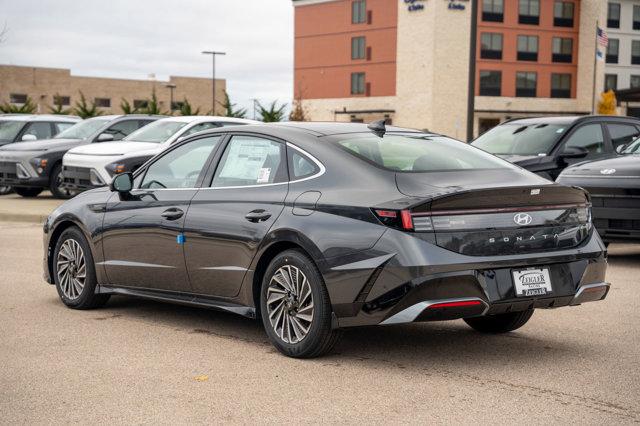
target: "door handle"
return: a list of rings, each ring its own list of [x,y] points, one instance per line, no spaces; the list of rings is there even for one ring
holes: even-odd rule
[[[180,209],[176,208],[171,208],[166,210],[160,215],[164,218],[168,220],[176,220],[180,218],[184,215],[184,211]]]
[[[268,212],[264,210],[260,209],[256,210],[254,210],[246,214],[245,217],[248,221],[255,223],[268,220],[271,216],[272,215]]]

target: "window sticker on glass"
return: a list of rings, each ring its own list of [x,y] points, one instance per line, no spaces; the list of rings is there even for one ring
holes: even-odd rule
[[[258,183],[268,183],[271,171],[271,168],[261,168],[258,175],[257,182]]]
[[[220,174],[220,178],[228,178],[243,179],[257,181],[258,177],[256,172],[261,170],[261,167],[265,162],[270,150],[270,146],[265,144],[261,141],[247,140],[237,140],[238,143],[230,144],[228,158],[236,160],[226,162]]]
[[[561,133],[564,131],[564,128],[560,128],[556,130],[556,133],[560,134]]]

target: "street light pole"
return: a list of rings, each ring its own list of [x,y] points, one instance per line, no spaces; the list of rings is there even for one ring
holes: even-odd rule
[[[175,84],[169,83],[170,84],[166,84],[165,87],[170,89],[170,110],[172,116],[174,109],[174,98],[173,93],[174,95],[174,90],[177,86]]]
[[[202,54],[207,54],[212,56],[212,114],[215,115],[215,105],[216,91],[215,70],[215,59],[216,55],[226,55],[226,53],[225,52],[213,51],[202,51]]]

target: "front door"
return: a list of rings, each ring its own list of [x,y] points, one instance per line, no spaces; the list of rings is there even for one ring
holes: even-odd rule
[[[232,297],[238,294],[244,277],[254,257],[259,244],[283,210],[288,188],[288,177],[285,144],[259,136],[247,135],[234,135],[228,142],[213,176],[210,187],[199,190],[192,201],[185,224],[185,258],[193,292],[220,297]]]
[[[201,179],[206,164],[221,136],[216,136],[201,138],[181,145],[168,151],[151,164],[136,177],[134,189],[129,195],[114,194],[107,204],[104,222],[104,232],[102,241],[106,274],[110,285],[182,292],[189,291],[189,287],[184,260],[182,231],[191,200],[197,191],[196,187]]]

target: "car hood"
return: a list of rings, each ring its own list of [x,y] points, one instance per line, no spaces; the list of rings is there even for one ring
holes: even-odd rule
[[[479,170],[420,173],[396,173],[396,183],[399,191],[406,195],[431,198],[457,192],[482,189],[495,188],[550,185],[554,183],[532,173],[517,169],[487,169]]]
[[[627,155],[614,158],[582,163],[568,168],[563,171],[562,176],[567,177],[589,176],[594,177],[596,176],[605,178],[608,177],[640,177],[640,155]]]
[[[129,153],[136,152],[155,151],[161,146],[157,143],[143,142],[128,141],[124,142],[107,142],[83,145],[72,149],[67,153],[73,155],[84,155],[107,156],[123,155]]]
[[[27,142],[19,142],[5,145],[0,147],[0,151],[35,151],[33,152],[43,151],[66,150],[77,145],[79,143],[83,141],[79,139],[46,139],[48,140],[43,140]]]

